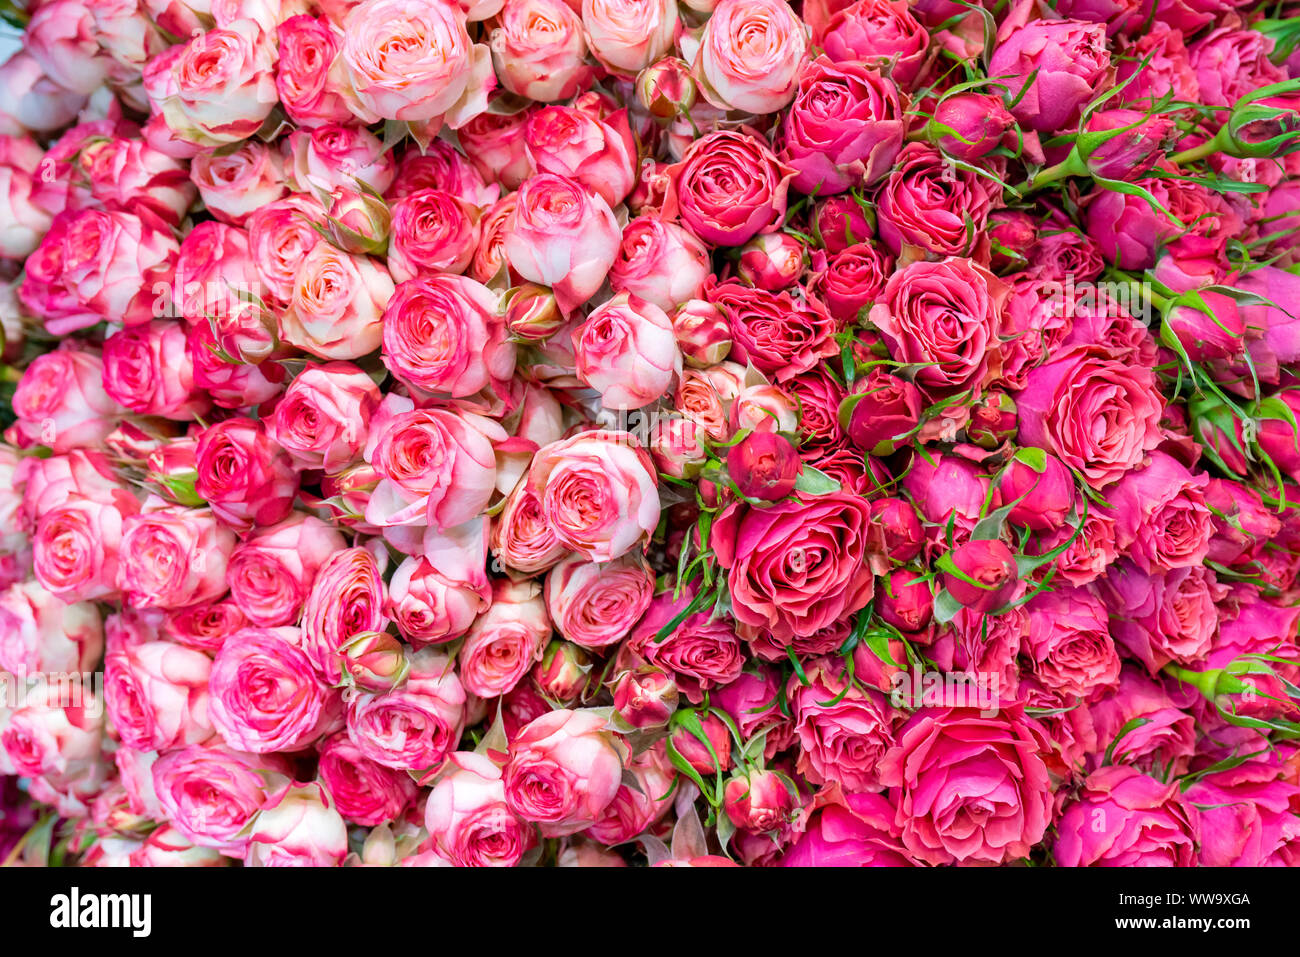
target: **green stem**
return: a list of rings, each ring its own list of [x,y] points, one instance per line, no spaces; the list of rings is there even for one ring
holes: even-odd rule
[[[1214,136],[1214,137],[1199,145],[1170,156],[1169,161],[1175,165],[1182,165],[1200,160],[1222,149],[1220,139],[1223,134],[1222,130]]]

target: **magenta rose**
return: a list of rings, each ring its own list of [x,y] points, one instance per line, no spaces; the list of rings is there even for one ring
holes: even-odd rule
[[[329,557],[345,548],[345,539],[333,526],[305,513],[293,513],[279,523],[257,528],[233,550],[227,569],[232,599],[252,624],[263,627],[291,624],[298,620],[299,613],[320,567]]]
[[[1077,798],[1064,808],[1057,823],[1058,835],[1052,847],[1055,860],[1061,866],[1194,866],[1198,861],[1197,848],[1199,815],[1195,808],[1184,801],[1176,779],[1163,783],[1129,766],[1106,766],[1090,774]]]
[[[833,337],[837,330],[835,322],[819,301],[807,296],[796,297],[788,291],[775,293],[729,280],[706,287],[706,298],[730,321],[732,338],[731,358],[740,363],[750,362],[760,371],[782,383],[817,366],[821,360],[837,354],[840,350]]]
[[[1051,133],[1071,127],[1082,108],[1106,83],[1110,64],[1105,25],[1075,20],[1040,19],[1014,29],[997,46],[989,62],[988,73],[991,78],[1004,80],[1008,84],[1007,100],[1016,101],[1011,111],[1021,123],[1034,131]]]
[[[196,491],[212,508],[214,514],[232,528],[244,532],[254,527],[274,524],[289,515],[299,484],[299,475],[288,455],[271,437],[262,423],[250,418],[235,418],[222,421],[204,430],[198,439]]]
[[[1038,595],[1028,604],[1029,630],[1024,651],[1032,663],[1033,673],[1046,688],[1071,696],[1088,697],[1117,685],[1120,669],[1119,655],[1111,636],[1106,607],[1088,587],[1059,589]]]
[[[811,807],[801,833],[782,856],[780,863],[782,867],[894,867],[911,866],[914,862],[901,841],[901,830],[895,822],[897,814],[896,808],[884,794],[852,793],[818,796]]]
[[[1199,566],[1207,553],[1213,530],[1213,519],[1203,492],[1209,480],[1207,473],[1194,474],[1168,454],[1157,451],[1151,453],[1147,467],[1126,473],[1106,497],[1115,506],[1117,546],[1144,572]]]
[[[715,131],[694,140],[677,163],[669,169],[670,184],[664,212],[673,211],[688,229],[707,244],[724,246],[740,246],[757,234],[775,231],[780,225],[787,209],[787,193],[797,171],[778,160],[758,134],[744,129]]]
[[[641,620],[630,634],[625,648],[671,675],[676,685],[689,700],[698,705],[709,690],[729,683],[739,676],[744,663],[743,647],[731,623],[724,618],[711,619],[707,610],[689,615],[668,632],[662,640],[656,640],[659,633],[679,614],[688,609],[695,595],[689,589],[674,601],[671,592],[665,592],[651,602]]]
[[[318,744],[319,760],[317,776],[333,798],[338,812],[349,822],[368,827],[399,819],[416,794],[417,787],[408,775],[380,765],[366,758],[344,733],[339,732]]]
[[[983,239],[989,213],[997,194],[995,184],[985,176],[967,169],[955,168],[933,147],[923,143],[909,143],[898,156],[898,162],[881,184],[877,197],[880,235],[885,244],[897,255],[905,246],[915,246],[937,256],[969,255]]]

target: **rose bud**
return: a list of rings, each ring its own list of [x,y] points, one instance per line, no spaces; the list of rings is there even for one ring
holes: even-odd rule
[[[732,402],[729,418],[729,424],[733,432],[746,428],[756,431],[791,433],[797,431],[799,421],[796,401],[784,390],[774,385],[760,383],[741,389]]]
[[[245,866],[340,866],[348,852],[347,825],[335,808],[327,791],[318,783],[288,785],[282,791],[270,798],[249,824],[250,836],[244,858]]]
[[[903,444],[917,427],[922,409],[921,393],[913,383],[887,372],[881,367],[874,367],[840,406],[840,417],[842,422],[848,412],[847,433],[853,444],[863,451],[876,456],[889,456]]]
[[[1037,531],[1053,531],[1061,526],[1075,504],[1076,496],[1074,477],[1068,468],[1054,455],[1043,453],[1044,467],[1041,473],[1017,455],[1003,472],[997,486],[993,500],[995,507],[1012,506],[1007,519],[1014,525],[1025,525]]]
[[[793,492],[802,464],[796,449],[787,439],[773,432],[754,432],[731,448],[727,455],[727,472],[744,497],[778,502]]]
[[[364,691],[378,694],[400,686],[405,680],[409,671],[409,666],[402,643],[392,635],[382,632],[369,631],[355,634],[340,647],[341,665],[345,683]]]
[[[926,124],[925,133],[928,140],[950,156],[971,164],[999,146],[1004,135],[1014,124],[1015,120],[1007,110],[1001,97],[989,93],[966,92],[943,98],[935,108],[934,117]]]
[[[509,289],[503,296],[498,307],[512,335],[519,339],[530,341],[544,341],[565,326],[567,320],[559,308],[554,295],[548,287],[529,283]]]
[[[692,299],[680,306],[673,320],[673,329],[679,347],[687,364],[697,368],[707,368],[718,364],[726,358],[731,348],[730,325],[717,307],[703,299]]]
[[[955,600],[976,612],[988,613],[1005,605],[1012,597],[1019,583],[1017,566],[1015,556],[1007,546],[998,540],[973,540],[954,549],[946,555],[956,571],[944,571],[944,585]]]
[[[678,692],[676,684],[670,675],[653,666],[646,666],[637,670],[624,672],[618,679],[613,689],[613,705],[615,714],[630,727],[639,730],[665,726],[668,722],[677,706]]]
[[[850,193],[831,197],[817,206],[813,216],[813,232],[829,255],[837,255],[852,246],[866,243],[875,236],[875,216],[867,202]]]
[[[575,703],[587,688],[593,661],[587,651],[572,642],[554,640],[547,647],[540,662],[536,665],[532,673],[533,680],[539,691],[546,697],[566,705]]]
[[[387,247],[393,216],[384,200],[376,194],[339,186],[332,192],[327,221],[327,227],[332,243],[344,251],[355,254],[382,254]]]
[[[1168,345],[1174,346],[1169,340],[1174,337],[1193,362],[1231,358],[1241,355],[1246,346],[1246,320],[1234,299],[1212,291],[1190,290],[1170,301],[1164,310],[1161,337]]]
[[[736,273],[744,280],[754,286],[774,292],[787,288],[796,282],[804,267],[805,250],[802,242],[788,233],[780,232],[761,235],[751,240],[742,247]]]
[[[747,776],[737,775],[727,781],[724,791],[724,809],[731,822],[739,829],[754,832],[764,832],[777,830],[789,823],[794,811],[794,799],[781,774],[767,770],[752,770]]]
[[[1000,272],[1022,268],[1028,264],[1028,252],[1038,238],[1038,224],[1032,215],[1025,211],[1004,209],[994,211],[990,214],[987,230],[993,250],[992,267]]]
[[[981,397],[971,408],[970,420],[966,427],[967,440],[980,447],[991,450],[1015,438],[1018,433],[1017,407],[1013,399],[1004,392],[990,392]]]
[[[684,416],[666,416],[656,420],[649,446],[653,460],[661,473],[678,478],[695,478],[708,459],[708,451],[704,443],[708,436],[698,423]]]
[[[197,478],[197,440],[189,437],[183,437],[159,446],[146,456],[144,481],[151,491],[172,503],[190,507],[204,506],[205,500],[196,492],[195,485]]]
[[[689,112],[696,102],[697,88],[689,64],[679,58],[668,56],[643,69],[636,79],[636,93],[638,101],[643,108],[658,120],[667,121],[679,115]]]
[[[731,734],[726,724],[713,713],[692,710],[676,713],[669,736],[670,744],[683,759],[702,775],[714,775],[720,771],[725,773],[733,767]],[[695,718],[708,744],[690,730],[688,724],[681,719],[688,716]]]
[[[1096,111],[1088,118],[1085,130],[1075,142],[1074,151],[1090,173],[1097,178],[1126,181],[1136,180],[1146,174],[1177,140],[1180,135],[1172,117],[1126,109]]]
[[[903,632],[916,632],[925,628],[931,621],[933,608],[933,597],[930,585],[916,569],[900,568],[892,571],[885,577],[883,589],[877,592],[876,610],[882,620]]]

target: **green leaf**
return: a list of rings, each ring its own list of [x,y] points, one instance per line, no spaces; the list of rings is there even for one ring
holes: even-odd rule
[[[795,489],[808,495],[821,495],[837,493],[841,490],[840,482],[811,465],[804,464],[796,480]]]

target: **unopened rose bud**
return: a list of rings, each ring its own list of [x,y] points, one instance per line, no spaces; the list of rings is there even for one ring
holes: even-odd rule
[[[871,518],[873,537],[880,542],[880,550],[895,562],[905,562],[917,557],[923,546],[923,532],[919,517],[913,505],[905,499],[890,497],[874,500]]]
[[[657,421],[648,447],[660,473],[678,478],[695,478],[709,455],[702,443],[706,436],[695,421],[681,416],[666,416]]]
[[[1173,119],[1167,116],[1126,109],[1097,111],[1088,119],[1085,131],[1076,140],[1074,151],[1088,172],[1099,178],[1132,181],[1143,176],[1176,140],[1178,133]]]
[[[690,110],[696,101],[697,89],[689,64],[677,57],[665,57],[642,70],[636,81],[636,93],[639,103],[656,119],[667,121]]]
[[[350,253],[361,255],[380,254],[386,249],[391,228],[392,218],[390,210],[381,197],[372,193],[341,187],[334,191],[332,204],[327,219],[327,226],[332,242],[341,249]]]
[[[397,687],[405,682],[410,668],[402,643],[393,635],[382,632],[362,632],[349,639],[340,649],[345,680],[360,690],[373,693],[381,693]]]
[[[776,501],[792,494],[802,464],[796,449],[787,439],[773,432],[754,432],[729,449],[727,456],[727,472],[743,495],[765,501]]]
[[[754,770],[748,776],[738,775],[728,780],[724,790],[724,809],[731,822],[739,829],[752,832],[765,832],[779,829],[790,821],[794,808],[794,800],[785,782],[779,774],[768,770]]]
[[[970,420],[966,427],[968,441],[980,447],[992,450],[1014,438],[1018,432],[1017,407],[1013,399],[1005,393],[993,392],[986,395],[972,405]]]
[[[717,307],[704,300],[689,300],[679,308],[673,320],[674,333],[680,350],[687,365],[699,368],[706,368],[722,362],[729,353],[732,345],[730,325]]]
[[[741,390],[732,403],[729,422],[733,432],[746,428],[756,431],[779,432],[795,432],[798,427],[797,403],[782,389],[773,385],[760,383]]]
[[[1233,106],[1230,116],[1215,138],[1215,144],[1224,153],[1233,157],[1269,158],[1282,156],[1294,149],[1300,140],[1300,93],[1292,92],[1284,95],[1244,98]]]
[[[195,507],[203,505],[205,500],[195,492],[195,482],[197,478],[197,439],[190,437],[182,437],[156,448],[147,455],[145,482],[163,498],[180,505]]]
[[[851,194],[842,194],[829,198],[817,207],[813,219],[814,232],[827,252],[833,256],[852,246],[867,242],[875,235],[875,216]]]
[[[998,271],[1017,270],[1024,268],[1028,263],[1028,251],[1036,241],[1038,234],[1038,224],[1033,216],[1021,210],[998,210],[990,215],[988,231],[992,248],[992,268]]]
[[[546,649],[540,662],[533,669],[533,680],[542,695],[567,705],[577,701],[587,687],[591,676],[592,658],[586,650],[571,642],[553,639]]]
[[[1210,291],[1191,289],[1172,300],[1164,308],[1161,338],[1172,348],[1177,342],[1193,362],[1232,358],[1241,354],[1245,348],[1246,322],[1235,300],[1228,296]]]
[[[723,721],[710,712],[689,711],[676,713],[669,737],[674,748],[688,764],[702,775],[713,775],[720,771],[725,773],[733,767],[731,748],[732,741],[730,732]],[[687,728],[682,718],[693,717],[698,720],[700,729],[707,743]]]
[[[1210,393],[1192,400],[1189,407],[1192,435],[1203,448],[1207,456],[1221,464],[1228,473],[1244,477],[1249,473],[1249,464],[1245,455],[1247,447],[1244,424],[1240,416],[1223,400]]]
[[[1042,472],[1033,467],[1037,462],[1030,459],[1014,458],[1002,473],[995,491],[994,506],[999,507],[1015,503],[1008,514],[1008,521],[1014,525],[1023,525],[1038,531],[1051,531],[1063,525],[1077,498],[1073,475],[1065,464],[1054,455],[1043,453]],[[1018,454],[1027,457],[1029,451]]]
[[[918,632],[931,622],[933,607],[933,596],[928,582],[924,581],[917,570],[909,568],[900,568],[892,571],[883,581],[883,587],[878,590],[876,598],[876,609],[881,619],[901,631],[908,632]]]
[[[1005,605],[1014,594],[1018,581],[1018,572],[1014,554],[1004,543],[996,539],[971,541],[957,547],[950,554],[951,562],[958,572],[945,571],[944,584],[948,591],[959,604],[981,613],[988,613]]]
[[[925,137],[944,152],[958,160],[972,162],[986,155],[999,146],[1004,135],[1014,124],[1014,117],[1008,112],[1001,97],[990,93],[967,92],[944,98],[935,109],[933,119],[926,124]]]
[[[667,723],[677,706],[678,690],[673,678],[661,670],[652,666],[647,666],[636,670],[625,672],[620,676],[613,689],[613,702],[615,713],[632,728],[643,729],[663,726]]]
[[[805,266],[805,246],[799,239],[787,233],[777,232],[756,236],[742,247],[736,270],[742,279],[754,286],[773,292],[788,288],[797,281]]]
[[[499,307],[512,334],[521,340],[540,341],[547,339],[564,325],[565,319],[551,290],[544,286],[528,283],[508,290],[503,297]]]
[[[923,405],[920,392],[912,382],[875,367],[856,385],[853,392],[840,406],[842,416],[847,414],[847,428],[849,439],[861,450],[875,456],[890,455],[905,443],[918,424]]]

